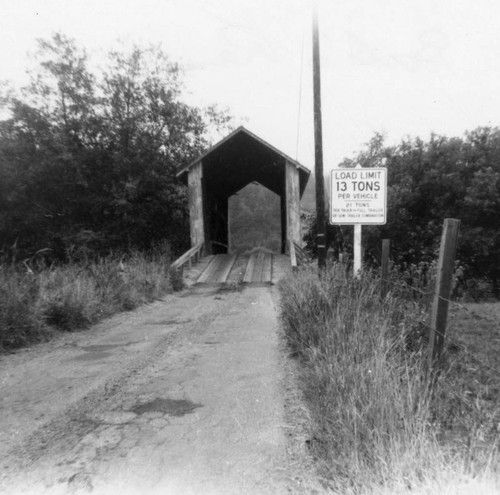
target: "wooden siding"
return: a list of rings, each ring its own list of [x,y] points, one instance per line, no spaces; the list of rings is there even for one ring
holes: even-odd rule
[[[191,246],[196,246],[205,241],[204,216],[203,207],[202,166],[202,162],[198,162],[188,171],[188,195],[190,222],[190,228]]]

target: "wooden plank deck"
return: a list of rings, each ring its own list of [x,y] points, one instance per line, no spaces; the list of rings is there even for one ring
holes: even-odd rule
[[[272,269],[272,264],[273,254],[261,251],[260,251],[251,254],[247,266],[243,279],[243,283],[271,283]]]
[[[185,272],[184,276],[188,286],[196,284],[238,284],[242,282],[246,284],[276,284],[290,269],[290,260],[289,256],[262,251],[256,251],[249,256],[242,255],[238,256],[229,254],[210,255],[203,258],[190,269]]]
[[[196,283],[224,283],[227,278],[236,259],[236,255],[224,254],[214,255],[209,264],[199,277]]]

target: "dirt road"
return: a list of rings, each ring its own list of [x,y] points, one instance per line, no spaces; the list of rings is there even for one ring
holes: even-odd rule
[[[202,289],[172,296],[134,312],[120,315],[88,331],[65,335],[54,342],[0,358],[0,457],[2,461],[0,493],[59,494],[65,493],[130,494],[270,494],[290,493],[289,475],[285,434],[289,426],[284,423],[283,353],[279,345],[275,289],[268,287],[249,287],[239,291],[222,291]]]

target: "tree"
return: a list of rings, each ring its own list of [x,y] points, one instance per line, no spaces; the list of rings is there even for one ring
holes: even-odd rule
[[[51,40],[41,40],[36,58],[38,64],[30,84],[19,92],[6,94],[1,102],[10,111],[10,118],[0,122],[0,178],[6,194],[1,197],[0,233],[4,247],[13,244],[26,255],[46,246],[59,256],[82,248],[103,251],[111,249],[148,248],[155,242],[166,238],[180,248],[189,240],[185,189],[174,178],[177,168],[188,163],[209,145],[209,132],[231,126],[231,117],[213,106],[206,109],[191,107],[182,101],[182,69],[170,60],[158,46],[145,49],[135,47],[127,52],[110,52],[103,72],[95,74],[89,70],[87,54],[69,38],[57,33]]]
[[[428,143],[420,139],[406,139],[396,146],[385,146],[381,135],[377,134],[354,158],[343,160],[344,166],[352,167],[357,163],[367,166],[379,166],[384,162],[388,170],[388,220],[386,225],[365,228],[363,237],[367,261],[380,259],[381,239],[391,238],[391,254],[396,264],[403,266],[421,263],[428,263],[436,258],[443,220],[448,217],[461,218],[461,230],[457,256],[463,268],[465,282],[480,278],[489,280],[497,294],[500,290],[500,269],[497,261],[500,255],[500,128],[479,128],[466,134],[464,138],[449,138],[432,134]],[[330,236],[330,243],[335,246],[339,239],[340,228]]]

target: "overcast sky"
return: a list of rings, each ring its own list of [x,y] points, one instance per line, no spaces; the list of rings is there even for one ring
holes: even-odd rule
[[[0,0],[0,78],[22,83],[28,62],[27,52],[36,50],[36,39],[60,31],[73,38],[95,58],[116,44],[116,40],[143,45],[161,43],[166,52],[185,67],[189,102],[198,105],[214,103],[229,110],[250,130],[310,168],[314,167],[312,112],[311,0]],[[337,165],[342,158],[351,156],[377,131],[385,133],[391,145],[406,136],[428,138],[431,132],[453,136],[483,125],[498,125],[500,117],[500,0],[320,0],[320,19],[324,150],[326,168]]]

